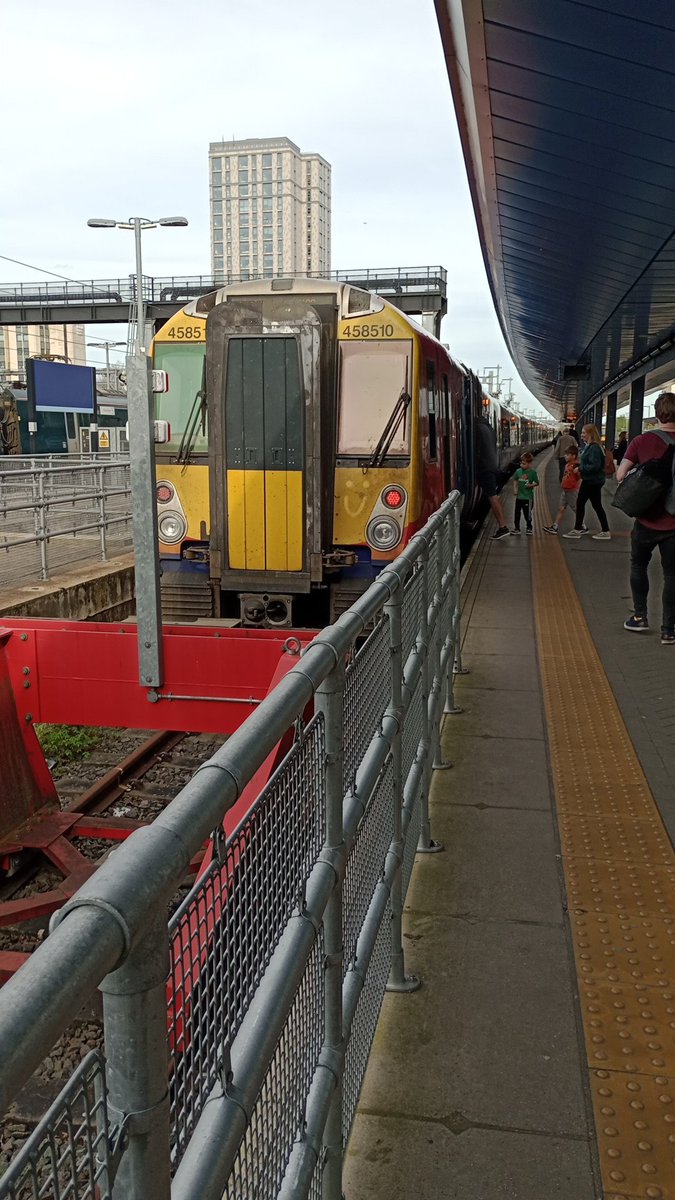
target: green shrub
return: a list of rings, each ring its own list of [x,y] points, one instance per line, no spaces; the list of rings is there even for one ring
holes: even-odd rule
[[[46,758],[54,760],[58,766],[82,758],[87,754],[97,745],[99,738],[98,731],[91,728],[63,725],[38,724],[36,728],[37,735]]]

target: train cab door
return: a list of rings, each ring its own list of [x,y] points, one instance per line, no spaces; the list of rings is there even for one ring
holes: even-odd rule
[[[225,391],[225,468],[227,568],[236,571],[294,572],[303,570],[305,517],[304,426],[305,407],[301,365],[301,348],[297,336],[280,334],[268,336],[228,337]]]

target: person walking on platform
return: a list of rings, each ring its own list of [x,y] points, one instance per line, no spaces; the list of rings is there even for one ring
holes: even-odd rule
[[[577,450],[577,442],[573,427],[570,428],[561,433],[557,442],[557,450],[559,474],[559,482],[562,482],[566,464],[566,455],[569,449],[573,448]]]
[[[544,527],[544,531],[550,534],[557,534],[565,512],[569,509],[572,513],[576,513],[576,503],[581,480],[576,444],[568,450],[565,456],[565,470],[562,478],[559,508],[552,526]]]
[[[492,536],[492,540],[499,540],[504,537],[510,536],[499,494],[497,475],[499,467],[495,432],[489,422],[482,416],[476,419],[477,480],[497,520],[498,528]]]
[[[521,457],[520,466],[516,471],[514,477],[514,484],[515,506],[513,535],[520,535],[520,519],[522,514],[525,518],[527,535],[533,536],[532,514],[534,489],[540,485],[537,471],[532,468],[533,454],[526,452]]]
[[[637,632],[648,632],[647,602],[649,586],[648,567],[654,548],[659,547],[663,576],[661,641],[665,645],[675,644],[675,516],[668,512],[665,506],[669,496],[667,492],[662,501],[645,515],[635,520],[631,538],[630,580],[634,613],[623,623],[626,630]],[[673,453],[666,441],[653,432],[647,432],[632,439],[617,469],[617,482],[621,481],[635,465]],[[655,413],[659,430],[672,436],[675,442],[675,394],[667,392],[659,395],[655,403]]]
[[[628,444],[626,431],[622,430],[619,435],[619,437],[613,449],[613,456],[617,466],[621,463],[625,454]]]
[[[593,535],[594,540],[611,540],[607,517],[602,504],[602,488],[606,480],[605,471],[605,454],[598,429],[593,425],[584,425],[581,435],[583,445],[579,462],[581,481],[577,500],[575,526],[569,533],[562,534],[564,538],[577,539],[584,535],[584,519],[586,504],[590,502],[600,521],[601,531]]]

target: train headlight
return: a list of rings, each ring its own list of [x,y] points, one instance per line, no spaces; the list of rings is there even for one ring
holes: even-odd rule
[[[369,522],[366,531],[366,539],[370,546],[379,551],[388,551],[394,548],[400,540],[402,535],[401,528],[392,517],[379,515]]]
[[[187,523],[181,514],[172,512],[166,512],[159,518],[158,527],[161,540],[166,544],[173,544],[182,540],[187,532]]]

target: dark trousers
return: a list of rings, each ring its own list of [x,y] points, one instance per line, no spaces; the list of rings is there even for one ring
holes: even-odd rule
[[[531,512],[530,501],[516,498],[514,516],[514,526],[517,530],[520,525],[520,520],[521,514],[525,517],[526,527],[531,528]]]
[[[631,556],[630,581],[635,614],[643,616],[647,616],[647,600],[649,588],[648,566],[654,549],[658,546],[660,553],[664,580],[662,602],[662,627],[671,630],[675,629],[675,531],[660,531],[651,529],[636,521],[631,536]]]
[[[562,482],[562,480],[566,464],[566,461],[564,457],[558,457],[559,477],[559,482]]]
[[[581,530],[584,523],[584,515],[587,501],[590,502],[599,519],[602,531],[607,532],[609,528],[606,514],[602,505],[601,497],[603,484],[590,483],[582,479],[579,490],[576,505],[576,514],[575,529]]]

